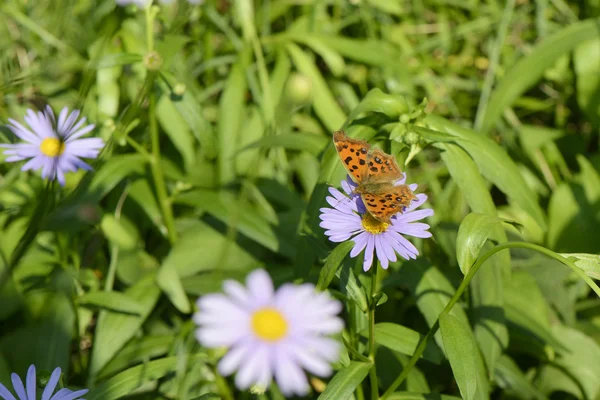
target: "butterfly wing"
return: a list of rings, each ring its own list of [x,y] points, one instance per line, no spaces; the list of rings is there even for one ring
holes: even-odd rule
[[[333,136],[334,145],[341,160],[348,173],[353,177],[354,181],[360,184],[368,177],[367,163],[367,158],[369,154],[370,146],[366,141],[350,138],[342,131],[336,131]]]
[[[365,180],[365,184],[389,183],[393,183],[403,177],[402,172],[394,156],[387,154],[379,149],[375,149],[369,153],[367,159],[368,174]]]
[[[404,208],[408,206],[416,197],[408,185],[401,185],[395,186],[391,184],[387,186],[382,187],[382,190],[377,193],[368,192],[361,195],[363,201],[368,212],[374,216],[377,220],[387,223],[391,223],[390,218],[397,213],[402,213]]]

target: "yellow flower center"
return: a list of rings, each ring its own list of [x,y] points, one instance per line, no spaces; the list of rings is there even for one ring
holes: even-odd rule
[[[40,145],[40,149],[43,154],[50,157],[56,157],[60,155],[64,152],[65,148],[65,143],[59,139],[55,138],[45,138]]]
[[[372,234],[380,234],[386,231],[390,224],[380,221],[376,219],[368,212],[363,215],[362,220],[362,225],[366,231]]]
[[[253,332],[261,339],[271,342],[277,341],[283,338],[288,331],[288,324],[285,318],[278,310],[271,308],[263,308],[256,311],[251,318],[251,324]]]

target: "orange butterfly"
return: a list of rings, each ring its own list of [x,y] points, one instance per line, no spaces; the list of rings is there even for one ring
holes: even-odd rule
[[[353,192],[360,194],[367,210],[371,215],[381,222],[390,223],[390,218],[395,214],[401,212],[416,197],[408,185],[395,185],[395,182],[404,177],[394,157],[378,149],[374,149],[365,141],[348,137],[343,131],[336,131],[333,136],[333,141],[339,156],[348,172],[358,185]]]

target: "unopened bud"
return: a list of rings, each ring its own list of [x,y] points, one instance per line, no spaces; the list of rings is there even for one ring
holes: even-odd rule
[[[186,85],[182,83],[178,83],[174,86],[173,91],[173,93],[178,96],[182,96],[186,91]]]
[[[294,73],[290,77],[287,83],[286,90],[286,94],[289,100],[295,104],[304,104],[310,101],[312,96],[312,81],[306,76],[302,74]]]
[[[158,71],[162,65],[163,59],[162,61],[162,57],[155,51],[154,51],[147,53],[144,57],[144,64],[148,70],[153,71]]]

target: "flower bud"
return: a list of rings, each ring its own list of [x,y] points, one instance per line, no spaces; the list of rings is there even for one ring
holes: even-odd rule
[[[162,65],[162,61],[163,63],[162,57],[155,51],[154,51],[147,53],[144,57],[144,64],[149,71],[158,71]]]
[[[173,91],[173,93],[177,96],[182,96],[185,94],[186,90],[186,85],[182,83],[178,83],[174,86]]]
[[[307,103],[311,100],[312,96],[312,81],[306,76],[302,74],[298,73],[293,73],[288,80],[286,87],[286,96],[292,103],[297,104],[303,104]]]

